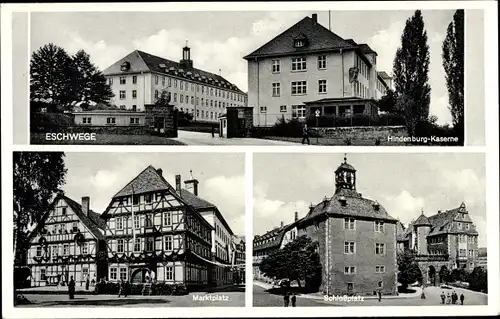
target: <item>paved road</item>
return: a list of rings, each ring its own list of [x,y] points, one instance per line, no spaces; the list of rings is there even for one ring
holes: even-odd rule
[[[310,306],[318,307],[325,306],[437,306],[441,304],[440,295],[443,290],[437,287],[425,287],[426,299],[419,298],[421,297],[389,299],[384,299],[380,302],[376,299],[365,299],[362,301],[345,302],[339,301],[325,301],[322,299],[317,299],[307,298],[299,296],[297,299],[297,306],[309,307]],[[255,307],[283,307],[283,296],[275,295],[266,292],[266,289],[254,284],[253,289],[253,303]],[[454,290],[459,294],[463,293],[465,297],[464,305],[487,305],[487,295],[463,289],[458,288]],[[454,305],[442,305],[445,307],[450,307]],[[445,290],[445,294],[449,291],[451,294],[451,290]]]
[[[188,145],[265,145],[294,145],[296,146],[301,144],[291,142],[261,139],[251,138],[231,138],[231,139],[216,137],[218,136],[212,138],[211,133],[206,133],[189,131],[185,131],[179,130],[177,138],[172,138],[172,140]]]

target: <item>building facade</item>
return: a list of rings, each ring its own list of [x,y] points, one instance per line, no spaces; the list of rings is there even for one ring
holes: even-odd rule
[[[352,39],[345,40],[319,24],[317,20],[317,15],[313,13],[312,18],[306,17],[252,53],[244,57],[248,63],[248,106],[254,108],[254,126],[272,126],[279,118],[304,120],[319,109],[321,116],[342,117],[363,115],[378,118],[378,109],[376,101],[390,85],[390,79],[385,72],[377,72],[377,53],[366,44],[358,44]]]
[[[83,197],[81,204],[61,194],[54,199],[50,208],[30,235],[27,257],[27,265],[31,270],[31,287],[58,285],[62,284],[67,285],[72,277],[77,285],[85,286],[87,279],[94,282],[103,277],[107,276],[107,266],[105,261],[99,259],[99,252],[106,252],[106,246],[103,234],[106,223],[101,219],[100,215],[90,210],[90,197]]]
[[[345,160],[335,172],[336,189],[332,198],[325,197],[322,202],[311,206],[307,215],[297,223],[298,236],[306,235],[318,243],[318,251],[323,272],[319,289],[327,295],[343,295],[347,294],[364,295],[371,295],[380,292],[387,295],[397,294],[396,229],[396,220],[388,214],[384,207],[377,202],[365,198],[360,194],[356,192],[356,170]]]
[[[246,253],[246,244],[244,236],[233,236],[234,254],[234,260],[233,267],[234,271],[233,276],[233,282],[237,284],[244,284],[246,281],[246,257],[245,259]]]
[[[212,234],[212,227],[193,207],[188,204],[162,176],[162,170],[149,166],[114,196],[102,216],[107,225],[105,234],[110,250],[108,255],[109,265],[109,281],[115,281],[124,280],[136,283],[156,281],[174,284],[183,282],[188,288],[210,286],[210,265]]]
[[[179,110],[193,115],[194,121],[217,123],[219,115],[224,114],[227,108],[238,106],[245,106],[247,102],[246,94],[235,85],[226,80],[222,76],[198,69],[193,67],[193,62],[190,55],[190,48],[186,46],[182,52],[183,56],[180,62],[176,62],[136,50],[119,60],[103,71],[115,96],[112,102],[121,109],[136,111],[144,111],[146,105],[154,104],[164,90],[169,93],[171,103]]]
[[[428,217],[422,212],[420,216],[406,227],[402,225],[398,228],[398,245],[401,250],[407,249],[411,249],[416,252],[416,256],[422,273],[424,282],[428,284],[436,284],[444,281],[441,277],[442,271],[463,268],[470,272],[477,266],[478,254],[478,234],[476,227],[467,210],[465,203],[461,203],[460,207],[445,211],[438,211],[438,213]]]

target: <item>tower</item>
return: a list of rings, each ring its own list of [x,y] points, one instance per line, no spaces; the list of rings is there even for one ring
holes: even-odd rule
[[[344,162],[336,169],[335,174],[335,188],[336,186],[335,194],[343,190],[349,190],[356,191],[356,172],[355,168],[351,165],[347,163],[347,159],[345,155]]]
[[[186,42],[186,46],[184,47],[183,48],[182,54],[182,58],[180,61],[180,63],[184,68],[189,69],[193,68],[193,61],[191,60],[190,53],[190,49],[187,44],[187,40]]]
[[[416,248],[417,254],[426,255],[428,254],[427,237],[430,231],[432,225],[429,220],[424,214],[423,209],[421,214],[415,222],[413,226],[414,226],[416,235]]]

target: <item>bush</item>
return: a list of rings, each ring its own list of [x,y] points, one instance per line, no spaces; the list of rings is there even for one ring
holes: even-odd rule
[[[157,282],[152,284],[151,285],[151,295],[184,295],[188,294],[187,287],[183,284],[170,284],[162,282]],[[118,294],[120,290],[120,284],[113,282],[102,283],[98,282],[95,287],[95,294]],[[142,295],[144,287],[144,283],[137,284],[127,284],[127,295]]]
[[[378,119],[374,119],[367,115],[363,114],[361,115],[355,115],[351,118],[332,116],[321,116],[317,118],[314,115],[310,116],[306,119],[306,123],[311,127],[316,127],[316,125],[319,127],[340,127],[363,126],[403,126],[407,124],[403,116],[398,114],[383,114],[379,115]]]
[[[95,286],[95,293],[98,294],[115,294],[119,293],[120,287],[119,283],[109,282],[101,283],[103,282],[97,282]]]
[[[152,294],[155,295],[184,295],[188,294],[188,292],[187,287],[183,284],[169,284],[162,282],[157,282],[159,283],[154,283],[151,288],[152,290]]]
[[[60,113],[38,112],[32,112],[30,118],[30,126],[32,132],[36,132],[43,131],[48,128],[59,127],[65,128],[74,125],[74,119],[73,115]]]

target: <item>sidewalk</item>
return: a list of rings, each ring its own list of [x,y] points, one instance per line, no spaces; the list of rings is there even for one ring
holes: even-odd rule
[[[39,287],[33,287],[29,288],[17,289],[16,292],[22,294],[68,294],[68,286],[41,286]],[[85,290],[85,286],[80,286],[76,285],[75,288],[75,294],[85,294],[83,295],[91,294],[95,294],[95,286],[89,286],[89,290]]]

